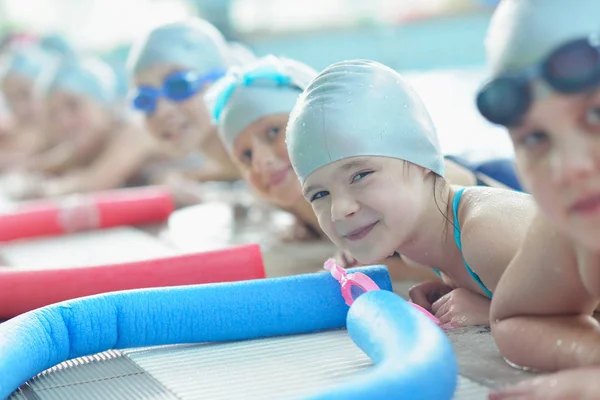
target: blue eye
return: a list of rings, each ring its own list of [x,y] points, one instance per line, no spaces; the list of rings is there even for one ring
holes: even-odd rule
[[[520,144],[528,148],[532,148],[545,142],[549,139],[547,134],[544,132],[533,132],[533,133],[526,135],[519,140]]]
[[[274,127],[270,129],[269,128],[267,135],[267,136],[272,138],[278,136],[279,132],[280,134],[280,129],[278,127]]]
[[[321,191],[312,196],[310,201],[312,202],[316,200],[320,199],[328,195],[329,193],[326,191]]]
[[[373,172],[371,171],[366,171],[354,175],[351,180],[351,184],[352,183],[356,182],[371,174]]]

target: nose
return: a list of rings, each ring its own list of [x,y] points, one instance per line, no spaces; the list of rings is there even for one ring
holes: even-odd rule
[[[256,172],[263,173],[268,172],[272,170],[276,163],[276,157],[271,147],[259,140],[254,140],[252,144],[252,148],[253,156],[252,160],[253,166]]]
[[[588,176],[595,171],[595,146],[588,134],[584,133],[578,133],[570,135],[564,135],[559,147],[555,153],[552,162],[552,175],[557,183],[563,184],[579,180]]]
[[[152,116],[156,118],[161,121],[167,121],[171,118],[173,118],[176,107],[172,102],[166,99],[159,97],[156,101],[155,109]]]
[[[331,207],[331,216],[333,222],[337,222],[345,219],[355,214],[359,209],[359,204],[352,197],[345,194],[337,194],[335,197],[331,192],[330,195],[332,200]]]

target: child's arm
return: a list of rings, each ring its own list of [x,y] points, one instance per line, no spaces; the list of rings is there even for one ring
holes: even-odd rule
[[[521,248],[501,279],[495,291],[491,309],[492,332],[502,355],[510,361],[518,365],[548,371],[587,365],[600,365],[600,325],[590,316],[599,301],[590,296],[580,280],[575,255],[569,239],[560,233],[542,216],[538,214],[531,226]]]
[[[44,187],[44,197],[57,196],[74,193],[100,191],[121,187],[141,170],[143,164],[151,155],[154,149],[153,144],[144,138],[141,132],[124,131],[115,134],[111,142],[94,163],[81,170],[49,182]]]

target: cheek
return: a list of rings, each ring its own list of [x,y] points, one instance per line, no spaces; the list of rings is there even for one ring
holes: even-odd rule
[[[148,131],[152,136],[159,138],[161,133],[160,124],[159,119],[154,116],[147,116],[146,114],[145,119],[145,124]]]
[[[184,115],[191,121],[198,125],[203,129],[205,129],[211,125],[211,120],[208,109],[205,102],[202,94],[198,94],[185,101],[181,102],[177,104]]]
[[[253,188],[262,195],[265,195],[265,189],[262,183],[260,174],[251,171],[250,168],[244,165],[238,165],[238,169],[239,168],[245,180],[250,183]]]

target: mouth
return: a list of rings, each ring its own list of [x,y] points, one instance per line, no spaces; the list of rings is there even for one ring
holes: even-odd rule
[[[351,232],[345,235],[343,235],[343,237],[350,241],[358,241],[366,237],[373,229],[379,222],[380,221],[376,221],[376,222],[358,229]]]
[[[276,172],[270,175],[269,180],[269,186],[272,187],[276,187],[282,184],[286,179],[290,172],[291,168],[291,166],[289,166]]]
[[[600,211],[600,192],[590,195],[584,196],[578,200],[569,208],[572,213],[582,214],[586,215],[595,213]]]
[[[163,140],[172,142],[176,141],[180,141],[186,134],[190,126],[188,122],[183,122],[179,124],[173,124],[167,127],[163,132],[161,136]]]

